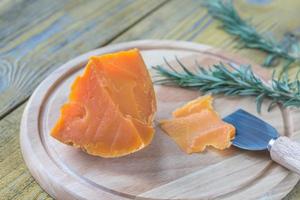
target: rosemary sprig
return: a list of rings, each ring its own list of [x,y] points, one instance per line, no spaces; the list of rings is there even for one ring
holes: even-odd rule
[[[176,58],[181,70],[177,70],[173,67],[165,60],[167,67],[160,66],[160,65],[153,67],[158,78],[154,83],[168,85],[176,85],[181,87],[198,89],[203,92],[208,92],[214,94],[223,94],[231,96],[255,96],[256,98],[257,111],[260,113],[263,100],[267,98],[271,100],[268,109],[269,112],[276,104],[280,104],[284,107],[294,106],[295,107],[300,107],[300,82],[298,79],[298,72],[296,79],[292,81],[288,79],[288,74],[286,73],[278,79],[275,78],[274,73],[270,84],[267,83],[253,73],[251,66],[237,66],[234,64],[230,64],[226,67],[223,63],[216,64],[207,69],[202,67],[198,64],[196,70],[192,71],[188,69],[185,65]]]
[[[287,69],[290,64],[296,62],[294,61],[299,61],[299,44],[297,40],[296,36],[290,33],[285,34],[283,38],[280,42],[276,42],[273,38],[265,36],[257,32],[254,26],[243,20],[239,15],[232,3],[232,0],[208,0],[210,1],[205,1],[204,5],[207,9],[209,14],[213,17],[218,20],[222,23],[222,27],[226,32],[239,38],[242,43],[242,47],[243,47],[261,50],[269,54],[264,61],[264,66],[269,66],[274,65],[279,58],[282,58],[286,60],[286,63],[283,69]]]

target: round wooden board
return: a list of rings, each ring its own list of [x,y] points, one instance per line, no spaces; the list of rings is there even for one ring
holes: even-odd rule
[[[48,193],[57,199],[161,199],[281,199],[293,188],[299,179],[299,177],[271,161],[267,151],[253,152],[241,150],[233,147],[224,151],[219,151],[209,148],[204,153],[188,155],[182,152],[174,142],[165,134],[161,131],[157,124],[160,119],[171,117],[171,113],[174,109],[199,96],[199,92],[173,87],[155,86],[158,106],[155,123],[156,127],[156,134],[151,145],[136,153],[120,158],[106,159],[89,155],[79,150],[60,143],[49,136],[49,132],[57,119],[59,115],[60,106],[66,101],[69,93],[70,86],[75,77],[81,73],[90,56],[134,48],[139,48],[148,67],[159,64],[163,64],[163,57],[172,62],[175,55],[188,66],[193,66],[196,60],[204,66],[218,62],[233,62],[238,64],[250,62],[235,55],[231,55],[207,46],[187,42],[146,40],[113,45],[98,49],[78,57],[65,64],[51,74],[40,84],[31,97],[23,114],[20,139],[23,156],[26,163],[33,176]],[[259,116],[271,124],[283,135],[299,139],[300,124],[295,122],[300,116],[298,110],[283,110],[278,107],[268,113],[264,104],[262,114]],[[250,97],[242,98],[215,96],[214,106],[223,117],[241,107],[257,116],[254,99]],[[259,66],[254,65],[253,70],[260,76],[267,80],[269,73]]]

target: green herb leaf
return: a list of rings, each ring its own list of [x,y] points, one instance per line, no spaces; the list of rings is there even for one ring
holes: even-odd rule
[[[290,64],[299,60],[298,53],[299,55],[299,44],[298,40],[296,36],[290,33],[285,34],[283,38],[280,42],[276,42],[272,37],[268,37],[258,33],[254,26],[253,26],[241,18],[236,10],[233,5],[232,0],[208,0],[203,4],[207,9],[209,14],[213,17],[221,22],[221,27],[227,32],[232,35],[236,36],[242,42],[242,46],[248,48],[257,49],[269,53],[264,62],[264,66],[273,66],[280,57],[289,61],[284,67],[285,71],[290,65]]]
[[[192,71],[177,59],[176,59],[181,70],[177,70],[165,60],[167,68],[159,65],[152,67],[156,73],[154,82],[158,84],[169,85],[175,85],[186,88],[197,89],[205,93],[222,94],[230,96],[255,96],[256,98],[257,111],[261,112],[262,102],[267,98],[271,100],[268,108],[269,112],[276,104],[280,104],[284,107],[300,107],[300,82],[297,78],[293,81],[289,80],[287,72],[286,72],[278,79],[275,78],[274,71],[270,85],[266,83],[253,73],[251,66],[238,66],[235,64],[230,64],[226,65],[222,63],[216,64],[209,68],[205,68],[197,64],[197,71]],[[297,73],[297,77],[299,73]]]

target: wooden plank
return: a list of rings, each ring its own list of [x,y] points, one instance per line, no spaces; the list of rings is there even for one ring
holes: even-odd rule
[[[139,1],[127,0],[117,0],[113,1],[107,0],[98,1],[70,0],[57,1],[45,0],[29,2],[25,0],[11,3],[7,2],[2,3],[5,9],[1,8],[0,19],[0,97],[0,118],[16,106],[25,100],[36,86],[49,72],[68,60],[73,57],[87,51],[106,44],[111,40],[146,16],[165,2],[164,0],[156,1],[151,1],[143,0]]]
[[[182,39],[205,43],[224,48],[230,51],[237,51],[233,47],[237,42],[221,30],[217,28],[218,24],[210,19],[206,14],[205,10],[200,8],[200,2],[196,0],[187,2],[179,1],[173,1],[165,5],[142,21],[126,31],[122,36],[113,41],[114,43],[137,39],[153,38],[160,39]],[[297,9],[299,2],[291,0],[283,1],[278,0],[274,1],[261,1],[266,3],[261,5],[255,4],[249,4],[250,1],[234,1],[242,12],[241,14],[245,17],[253,15],[252,22],[258,26],[258,30],[262,31],[266,30],[271,31],[277,35],[281,35],[288,30],[294,30],[299,33],[299,13]],[[19,150],[18,139],[18,128],[23,108],[22,106],[3,119],[0,123],[0,136],[1,134],[0,145],[1,151],[6,151],[1,158],[0,170],[0,176],[9,173],[14,174],[18,171],[15,169],[19,166],[24,169],[23,173],[27,173],[28,177],[30,177],[22,160]],[[35,189],[28,191],[24,191],[20,188],[24,187],[22,182],[15,182],[17,184],[8,186],[14,188],[18,194],[15,199],[22,199],[23,195],[31,199],[37,198],[44,199],[46,193],[40,193],[41,191],[36,183],[32,183]],[[257,52],[252,50],[244,50],[237,52],[261,64],[263,54]],[[300,198],[300,184],[284,199],[295,200]],[[5,189],[9,183],[15,180],[13,179],[0,179],[0,187]],[[1,167],[7,165],[1,164],[4,157],[8,165],[3,173]],[[8,126],[13,127],[11,131],[4,127]],[[1,198],[3,193],[3,189],[0,192]],[[251,0],[251,2],[258,2],[260,1]],[[268,17],[271,12],[273,17]],[[0,5],[0,11],[4,10]],[[0,16],[0,23],[2,23],[2,19]],[[272,26],[275,21],[276,26]],[[15,162],[18,158],[20,162]],[[4,138],[2,135],[8,135]],[[63,59],[58,57],[61,61]]]
[[[11,114],[4,119],[0,121],[0,129],[1,131],[0,138],[0,193],[1,199],[47,199],[51,197],[41,189],[30,174],[25,165],[20,151],[19,144],[19,139],[18,135],[19,131],[19,126],[20,118],[24,108],[24,106],[21,106]]]
[[[174,0],[156,12],[151,15],[145,20],[129,30],[124,34],[112,42],[116,43],[124,41],[148,38],[159,39],[163,39],[184,40],[197,42],[210,45],[224,49],[230,52],[237,53],[247,58],[249,58],[255,62],[261,64],[266,54],[256,50],[242,49],[235,48],[240,44],[236,39],[225,32],[220,27],[220,23],[215,21],[207,14],[206,10],[201,7],[202,1],[190,1],[187,3],[184,1],[178,1]],[[299,36],[300,30],[300,21],[295,19],[300,18],[300,13],[295,8],[300,6],[300,1],[286,0],[288,1],[272,0],[263,1],[251,0],[245,1],[234,1],[234,4],[241,15],[244,19],[249,20],[252,24],[256,26],[258,31],[264,34],[273,36],[277,39],[279,39],[287,32],[293,32]],[[179,8],[181,12],[177,12]]]

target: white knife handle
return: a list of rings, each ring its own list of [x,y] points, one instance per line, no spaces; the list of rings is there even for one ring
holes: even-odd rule
[[[272,160],[276,162],[290,170],[300,175],[300,144],[294,141],[293,141],[287,137],[282,136],[275,140],[271,140],[270,147],[270,152]]]

